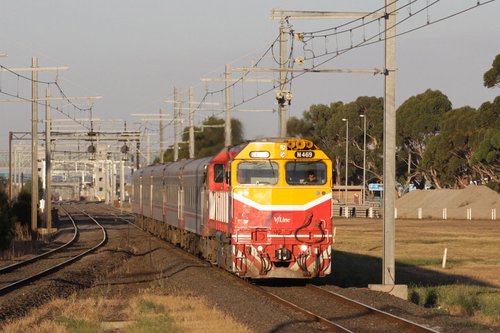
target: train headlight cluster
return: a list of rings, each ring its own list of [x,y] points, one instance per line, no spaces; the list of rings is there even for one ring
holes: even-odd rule
[[[260,244],[257,248],[258,251],[261,252],[263,251],[263,246],[261,245]]]
[[[270,152],[268,151],[251,151],[249,155],[252,158],[269,158],[270,156]]]
[[[304,244],[300,246],[300,248],[302,252],[306,252],[308,250],[308,246]]]

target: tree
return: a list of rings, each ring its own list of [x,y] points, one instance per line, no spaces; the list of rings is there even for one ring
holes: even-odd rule
[[[462,188],[473,182],[482,183],[486,180],[499,183],[500,166],[500,97],[497,97],[493,103],[488,102],[483,104],[479,110],[467,107],[451,110],[444,115],[440,125],[440,132],[428,140],[420,167],[430,173],[434,184],[438,187],[447,187]]]
[[[470,107],[464,107],[449,111],[443,117],[440,124],[441,131],[436,135],[427,140],[426,148],[420,164],[420,168],[426,171],[435,186],[439,188],[445,187],[462,188],[468,185],[474,177],[469,162],[473,150],[471,143],[474,138],[477,134],[478,129],[477,125],[478,111]]]
[[[290,136],[309,139],[313,141],[332,159],[335,176],[335,184],[343,184],[342,177],[345,173],[345,152],[346,124],[341,120],[344,118],[349,120],[349,156],[348,183],[361,183],[363,171],[363,123],[360,114],[365,114],[367,118],[367,177],[374,181],[381,180],[382,160],[381,156],[383,105],[383,98],[362,96],[352,103],[334,102],[328,106],[323,104],[313,105],[303,113],[302,119],[291,117],[287,124],[287,129]]]
[[[11,209],[7,199],[7,194],[5,193],[4,186],[0,183],[0,251],[9,248],[14,235],[14,219],[12,216]]]
[[[495,57],[495,58],[492,64],[492,68],[485,72],[483,78],[485,87],[491,88],[495,86],[499,87],[500,85],[500,54]]]
[[[472,142],[473,150],[470,159],[470,164],[480,179],[487,178],[496,183],[500,183],[500,95],[492,102],[483,103],[479,109],[478,121],[477,121],[479,128],[477,134]]]
[[[18,196],[12,207],[12,213],[15,217],[16,221],[17,221],[23,226],[29,229],[31,228],[31,187],[25,186],[21,191]]]
[[[224,120],[213,116],[203,122],[201,127],[195,127],[195,157],[198,158],[215,155],[223,149],[225,141],[224,134]],[[232,129],[231,142],[233,145],[238,144],[243,142],[243,127],[242,122],[236,119],[232,119],[231,122]],[[184,159],[189,158],[189,147],[187,142],[189,139],[189,127],[185,127],[182,137],[183,143],[179,143],[179,151],[178,155],[179,159]],[[174,153],[172,145],[164,153],[164,161],[173,161]]]
[[[397,143],[399,148],[397,156],[398,162],[397,175],[406,175],[407,185],[416,178],[422,177],[427,179],[432,180],[432,174],[431,170],[426,170],[421,167],[420,163],[423,157],[428,140],[439,133],[441,120],[444,114],[451,110],[452,106],[447,96],[438,90],[434,91],[429,89],[423,93],[409,98],[397,109]],[[404,165],[410,172],[404,170]]]

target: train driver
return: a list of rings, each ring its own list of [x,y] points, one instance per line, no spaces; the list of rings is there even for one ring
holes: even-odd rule
[[[317,179],[315,171],[311,170],[310,170],[307,172],[306,183],[311,184],[315,184],[317,183]]]

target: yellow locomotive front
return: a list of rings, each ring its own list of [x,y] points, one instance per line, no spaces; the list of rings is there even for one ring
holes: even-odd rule
[[[277,140],[250,142],[231,160],[231,192],[232,202],[231,237],[233,264],[232,270],[242,276],[257,278],[299,278],[321,276],[331,273],[331,246],[333,242],[331,213],[332,209],[332,163],[324,152],[308,140]]]

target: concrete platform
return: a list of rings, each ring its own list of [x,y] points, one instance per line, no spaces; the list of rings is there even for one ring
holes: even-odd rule
[[[373,284],[369,284],[368,287],[371,290],[383,292],[388,293],[399,298],[406,300],[408,299],[408,289],[407,285],[391,285]]]

